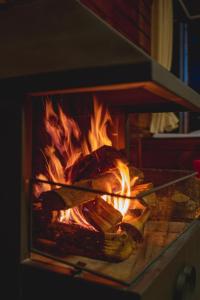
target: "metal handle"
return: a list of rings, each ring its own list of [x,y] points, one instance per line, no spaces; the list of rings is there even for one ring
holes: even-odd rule
[[[185,266],[178,276],[176,283],[175,291],[174,296],[174,300],[189,300],[189,297],[194,290],[195,290],[196,282],[196,270],[194,266]]]

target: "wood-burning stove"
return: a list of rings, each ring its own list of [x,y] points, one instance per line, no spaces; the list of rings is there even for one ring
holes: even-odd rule
[[[120,101],[117,103],[108,101],[110,93],[111,100],[115,91],[107,91],[105,99],[105,91],[88,91],[84,92],[78,89],[71,91],[61,91],[57,93],[32,93],[28,95],[25,103],[24,143],[24,179],[22,202],[22,215],[26,220],[22,227],[22,252],[24,256],[21,265],[23,292],[23,298],[27,297],[34,281],[39,288],[34,288],[33,297],[55,294],[60,288],[64,294],[65,287],[77,296],[77,287],[82,294],[92,298],[95,293],[102,296],[114,296],[119,298],[148,299],[156,297],[164,299],[183,299],[187,293],[191,299],[197,299],[199,292],[197,284],[199,276],[198,259],[199,244],[197,240],[199,232],[199,221],[194,219],[198,218],[199,196],[199,182],[195,177],[195,173],[187,171],[159,170],[140,170],[145,178],[139,183],[145,184],[150,182],[154,185],[148,185],[147,190],[140,190],[136,197],[130,197],[131,201],[140,201],[141,205],[147,202],[151,212],[151,217],[145,226],[143,243],[137,243],[137,248],[130,257],[126,257],[122,262],[117,262],[98,255],[98,249],[94,247],[95,255],[84,255],[84,251],[67,252],[61,253],[55,249],[55,242],[60,246],[60,237],[52,240],[52,233],[59,235],[63,228],[54,227],[55,231],[47,234],[36,233],[36,243],[34,229],[38,230],[37,224],[35,224],[33,202],[38,209],[38,201],[33,200],[33,190],[36,184],[52,186],[53,192],[57,181],[57,188],[65,188],[73,195],[73,185],[53,177],[37,177],[38,173],[44,171],[46,163],[51,164],[50,157],[44,153],[45,147],[48,143],[58,149],[60,144],[52,143],[51,129],[45,123],[47,115],[52,122],[54,129],[58,129],[59,124],[55,118],[59,115],[59,109],[58,102],[62,106],[61,115],[64,110],[69,115],[74,117],[86,130],[90,127],[88,119],[92,113],[93,100],[97,99],[103,103],[107,103],[115,120],[111,134],[115,148],[126,150],[128,155],[133,155],[129,153],[128,140],[128,114]],[[80,188],[83,193],[92,191],[100,196],[109,192],[105,184],[98,189],[92,186],[77,186],[75,181],[75,190]],[[47,114],[46,102],[53,103],[51,113]],[[77,236],[69,238],[64,235],[64,239],[72,245]],[[41,276],[48,279],[51,283],[51,288],[46,281],[41,283]],[[62,246],[66,250],[68,246],[66,241]],[[118,195],[111,189],[111,196]],[[119,132],[116,126],[121,122]],[[74,176],[80,175],[76,169]],[[79,244],[82,248],[84,244],[79,240]],[[51,218],[49,228],[53,226]],[[55,219],[55,207],[54,214],[50,217]],[[116,138],[116,134],[120,134],[120,138]],[[46,203],[49,208],[48,198]],[[48,133],[44,134],[48,127]],[[88,240],[88,234],[84,237]],[[93,238],[98,240],[97,235]],[[83,231],[81,236],[85,236]]]
[[[61,291],[64,293],[69,291],[77,297],[79,292],[89,298],[93,296],[93,292],[100,297],[106,296],[121,298],[123,297],[135,299],[150,299],[156,295],[161,298],[172,299],[176,284],[178,287],[180,296],[184,289],[188,287],[193,298],[198,297],[198,284],[194,293],[191,288],[194,284],[194,266],[196,270],[196,279],[198,283],[199,274],[198,263],[199,243],[197,237],[199,234],[199,221],[197,220],[191,223],[189,227],[176,240],[157,255],[155,260],[146,268],[140,269],[137,275],[130,278],[130,282],[124,284],[120,279],[112,281],[107,271],[103,276],[91,265],[86,264],[85,261],[78,259],[78,261],[67,261],[63,262],[59,257],[55,257],[51,255],[42,255],[39,251],[31,257],[29,224],[30,220],[29,217],[31,203],[30,200],[30,180],[32,177],[32,165],[31,161],[32,151],[32,137],[30,133],[33,127],[37,125],[32,121],[33,113],[31,107],[35,105],[42,105],[42,99],[35,99],[29,95],[23,99],[24,95],[19,96],[11,95],[5,101],[1,103],[3,113],[2,116],[2,128],[4,128],[7,121],[7,116],[5,112],[11,117],[9,124],[5,129],[6,134],[4,140],[7,144],[7,148],[3,148],[4,156],[9,159],[10,167],[13,171],[8,170],[8,159],[2,162],[4,171],[2,180],[5,190],[3,204],[3,210],[11,212],[9,223],[9,229],[4,225],[8,223],[7,215],[1,217],[3,222],[2,230],[4,231],[3,238],[7,243],[5,256],[9,254],[9,262],[6,263],[5,276],[7,275],[13,286],[16,285],[21,287],[21,291],[23,299],[34,297],[44,297],[48,296],[54,298]],[[15,265],[16,273],[9,274]],[[184,174],[176,175],[174,179],[181,178]],[[158,178],[164,178],[163,174],[157,173]],[[183,184],[184,190],[188,180],[184,180]],[[19,252],[19,238],[21,241],[21,249]],[[19,222],[21,222],[21,234],[19,231]],[[194,191],[198,191],[200,187],[194,187]],[[160,224],[160,233],[164,225]],[[198,200],[196,196],[192,195],[194,200]],[[103,268],[99,262],[98,268]],[[176,231],[171,233],[176,236]],[[15,281],[20,276],[20,280]],[[151,179],[152,182],[158,182]],[[182,193],[188,193],[186,190]],[[158,236],[159,232],[154,235]],[[128,120],[125,116],[124,120]],[[165,187],[162,191],[166,191]]]

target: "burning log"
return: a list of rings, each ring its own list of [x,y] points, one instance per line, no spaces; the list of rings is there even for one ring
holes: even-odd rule
[[[131,196],[135,196],[138,195],[138,194],[151,189],[153,188],[153,184],[150,182],[148,183],[138,184],[134,186],[134,188],[131,192]]]
[[[139,242],[143,241],[143,238],[144,226],[148,219],[150,215],[150,210],[146,208],[147,209],[144,209],[142,214],[135,218],[133,217],[134,216],[129,214],[124,217],[120,227],[128,233],[129,233],[132,238],[136,241],[140,241]]]
[[[102,198],[98,197],[98,198],[83,205],[83,213],[87,221],[95,228],[99,231],[106,232],[116,232],[118,227],[118,225],[122,220],[122,214],[111,205],[106,202]]]
[[[114,168],[109,170],[109,171],[97,176],[92,179],[92,188],[108,192],[112,189],[113,193],[119,192],[121,189],[121,181],[118,179],[121,178],[119,170],[120,169]],[[151,188],[153,184],[149,183],[141,184],[140,183],[143,179],[143,173],[139,170],[132,166],[127,166],[130,178],[131,179],[135,178],[134,179],[133,189],[130,196],[134,196],[143,191],[145,191]]]
[[[51,230],[51,241],[50,245],[54,245],[54,242],[56,242],[56,247],[59,255],[79,255],[108,261],[112,261],[116,262],[126,260],[132,253],[135,248],[135,244],[126,232],[114,233],[105,233],[93,231],[83,227],[76,224],[72,224],[54,223],[49,226],[49,230]],[[50,247],[50,252],[53,247]],[[45,243],[46,246],[49,243]],[[41,243],[41,239],[39,242]]]
[[[61,210],[71,208],[92,200],[94,200],[97,195],[98,194],[86,191],[85,191],[73,189],[74,188],[61,187],[61,188],[44,192],[40,194],[40,199],[42,203],[42,208],[46,210]],[[91,190],[92,188],[92,180],[83,180],[73,185],[76,187],[83,187],[83,188]]]
[[[41,199],[43,209],[50,210],[61,210],[71,208],[90,201],[95,199],[98,195],[98,193],[81,190],[77,190],[72,188],[65,187],[61,187],[61,188],[44,192],[40,196],[40,201]],[[74,184],[75,187],[80,187],[91,190],[94,189],[107,192],[110,192],[110,188],[111,186],[113,191],[120,191],[120,183],[117,178],[113,172],[109,172],[102,175],[92,179],[84,180],[79,181]],[[147,184],[145,185],[136,185],[134,188],[134,195],[140,192],[143,188],[147,188]],[[115,170],[117,173],[116,169]]]
[[[110,169],[115,168],[115,162],[117,159],[122,161],[127,164],[128,164],[128,162],[126,158],[122,153],[121,151],[114,148],[113,147],[104,145],[96,150],[87,155],[82,157],[71,167],[66,170],[66,177],[69,178],[73,182],[81,180],[95,177],[100,174],[104,173]]]

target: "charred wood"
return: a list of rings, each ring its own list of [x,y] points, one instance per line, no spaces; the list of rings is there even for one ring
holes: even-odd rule
[[[124,260],[130,256],[135,248],[135,244],[126,232],[116,233],[105,233],[93,231],[83,227],[76,224],[72,224],[54,223],[49,226],[49,228],[52,232],[52,236],[51,241],[56,243],[56,247],[59,255],[65,256],[68,255],[79,255],[109,261],[120,261]]]
[[[66,170],[66,177],[69,178],[73,182],[81,180],[95,177],[109,170],[110,169],[115,168],[115,161],[118,159],[122,160],[124,163],[128,164],[128,162],[125,156],[121,151],[114,148],[113,147],[104,145],[96,150],[85,156],[80,158],[74,165]]]

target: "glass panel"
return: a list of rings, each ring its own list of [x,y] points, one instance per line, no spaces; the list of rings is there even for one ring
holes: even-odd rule
[[[65,217],[63,212],[45,210],[43,213],[39,202],[34,202],[32,220],[32,251],[38,253],[42,253],[47,256],[52,257],[65,264],[108,278],[126,285],[132,283],[137,277],[142,272],[173,242],[177,240],[181,235],[190,225],[193,220],[198,217],[199,207],[198,195],[195,195],[198,191],[195,186],[198,182],[192,174],[191,177],[184,179],[174,183],[168,181],[166,187],[161,186],[152,189],[144,193],[140,203],[140,197],[130,197],[131,205],[146,204],[150,213],[147,219],[144,212],[143,215],[139,208],[130,209],[127,215],[125,215],[118,225],[118,229],[115,233],[98,231],[96,226],[90,226],[85,222],[82,227],[74,221],[67,221],[67,212]],[[97,193],[87,188],[77,192],[88,193],[96,197],[101,197],[103,193]],[[74,189],[72,185],[69,189],[65,187],[58,188],[73,193]],[[158,171],[146,170],[149,173]],[[131,214],[132,218],[126,217]],[[116,193],[115,198],[119,197]]]
[[[128,285],[134,281],[151,264],[188,228],[193,220],[198,217],[200,193],[199,182],[195,177],[195,173],[184,171],[160,170],[144,170],[136,168],[130,164],[124,152],[122,139],[123,125],[121,121],[116,121],[118,116],[123,119],[120,111],[110,110],[101,103],[96,95],[84,95],[85,105],[81,104],[80,95],[66,95],[60,100],[56,96],[41,98],[33,103],[33,170],[31,184],[31,246],[32,252],[41,254],[54,260],[74,267],[79,270],[86,271]]]

